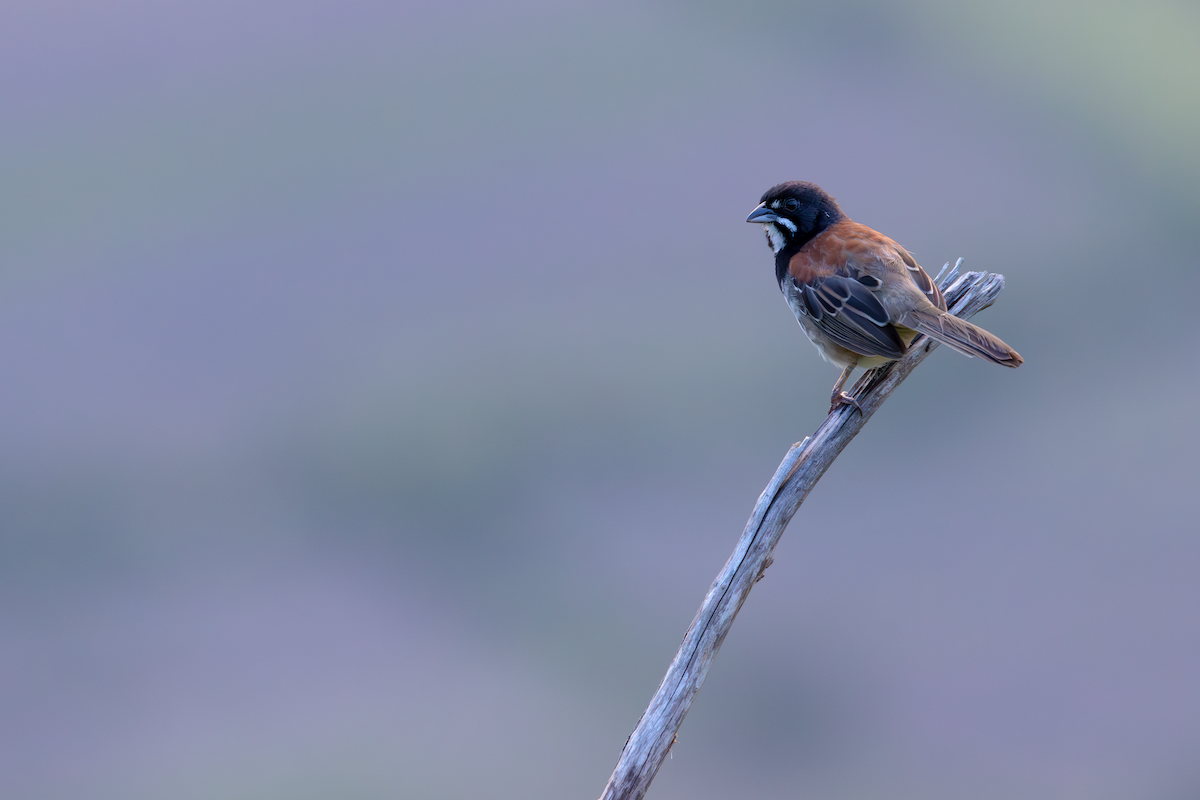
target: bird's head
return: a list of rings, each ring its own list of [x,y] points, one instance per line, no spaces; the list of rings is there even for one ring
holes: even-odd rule
[[[814,183],[802,181],[791,181],[775,185],[763,195],[760,203],[747,218],[747,222],[754,222],[762,224],[773,251],[778,254],[785,249],[797,249],[835,222],[845,217],[835,199]]]

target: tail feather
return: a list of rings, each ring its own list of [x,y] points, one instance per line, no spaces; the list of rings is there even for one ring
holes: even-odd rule
[[[994,363],[1013,368],[1023,364],[1023,358],[1003,341],[987,331],[964,320],[931,307],[928,311],[916,310],[908,312],[900,324],[913,329],[969,357],[977,356]]]

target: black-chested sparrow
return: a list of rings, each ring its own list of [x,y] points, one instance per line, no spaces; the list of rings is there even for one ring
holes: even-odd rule
[[[1020,355],[996,336],[947,312],[945,300],[934,282],[905,249],[891,239],[848,218],[830,195],[813,183],[792,180],[769,189],[746,221],[762,224],[775,255],[776,279],[803,331],[826,360],[844,369],[832,392],[831,411],[841,404],[859,404],[842,390],[854,367],[875,368],[901,357],[917,334],[924,334],[958,352],[1014,368],[1024,362]]]

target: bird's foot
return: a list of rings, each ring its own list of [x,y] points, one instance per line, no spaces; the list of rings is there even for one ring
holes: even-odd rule
[[[856,408],[862,414],[862,409],[860,403],[853,397],[844,391],[840,391],[832,396],[831,401],[830,413],[834,412],[841,406],[846,405],[850,405]]]

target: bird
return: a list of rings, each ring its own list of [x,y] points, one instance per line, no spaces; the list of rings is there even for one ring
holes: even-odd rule
[[[961,353],[1012,368],[1020,366],[1024,359],[1011,347],[991,333],[948,312],[945,299],[933,280],[906,250],[890,238],[849,218],[833,197],[813,182],[788,180],[766,191],[746,222],[762,224],[775,258],[775,273],[778,285],[804,333],[825,360],[843,369],[832,390],[830,412],[845,404],[861,409],[861,405],[842,389],[854,368],[874,369],[902,357],[918,334],[925,335]]]

